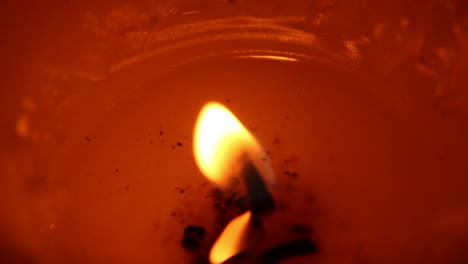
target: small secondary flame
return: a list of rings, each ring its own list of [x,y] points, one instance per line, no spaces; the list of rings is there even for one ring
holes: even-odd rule
[[[239,176],[242,167],[248,159],[258,166],[261,174],[270,176],[270,184],[273,180],[273,175],[269,166],[268,162],[265,162],[265,154],[257,141],[235,116],[232,112],[222,105],[214,102],[210,102],[204,106],[200,113],[195,127],[194,136],[194,152],[196,161],[198,166],[204,175],[210,180],[221,186],[227,184],[229,178]]]
[[[249,210],[243,214],[232,220],[226,227],[211,249],[209,259],[212,264],[217,264],[222,263],[233,256],[242,251],[246,244],[244,239],[251,216],[251,212]]]

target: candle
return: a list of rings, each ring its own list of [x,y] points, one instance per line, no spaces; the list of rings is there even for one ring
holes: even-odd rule
[[[308,232],[318,246],[318,253],[285,260],[285,264],[310,258],[319,263],[466,263],[467,206],[466,187],[467,158],[466,35],[466,14],[463,2],[451,1],[373,3],[351,0],[338,3],[333,1],[235,1],[231,3],[220,1],[74,1],[34,4],[6,3],[1,16],[5,39],[1,48],[4,65],[1,94],[0,207],[0,258],[6,263],[188,263],[193,255],[181,243],[185,231],[203,235],[198,227],[205,227],[205,240],[214,237],[211,227],[217,216],[211,183],[197,168],[192,150],[193,126],[202,105],[211,100],[220,102],[230,109],[264,148],[275,173],[275,218],[264,222],[267,245],[257,251],[258,255]],[[276,232],[267,231],[277,222],[288,223]]]

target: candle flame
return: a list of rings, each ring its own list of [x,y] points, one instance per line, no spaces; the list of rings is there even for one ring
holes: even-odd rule
[[[235,116],[231,111],[221,104],[214,102],[209,102],[202,109],[197,120],[194,133],[194,153],[197,164],[203,174],[211,181],[219,185],[225,185],[229,182],[228,179],[239,175],[243,165],[247,162],[246,159],[250,159],[254,164],[258,165],[260,172],[271,177],[269,182],[273,182],[273,176],[271,169],[266,161],[265,154],[257,141]],[[264,164],[259,164],[261,159]]]
[[[226,227],[211,249],[209,257],[211,264],[217,264],[222,263],[233,256],[242,251],[246,244],[244,239],[251,216],[251,212],[248,211],[243,214],[237,217],[230,222]]]

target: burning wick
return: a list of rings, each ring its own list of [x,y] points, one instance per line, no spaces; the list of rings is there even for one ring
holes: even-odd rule
[[[265,184],[254,165],[250,163],[247,163],[244,168],[242,175],[246,185],[247,189],[247,195],[249,202],[250,210],[255,214],[259,214],[264,213],[270,211],[274,209],[274,203],[273,198],[269,192]]]
[[[265,154],[260,145],[257,141],[234,115],[225,107],[218,103],[211,102],[204,106],[200,113],[194,132],[194,151],[197,164],[204,175],[220,187],[228,187],[231,178],[240,178],[244,182],[247,193],[248,206],[249,210],[240,216],[233,219],[226,227],[213,246],[210,252],[210,263],[217,264],[223,262],[246,249],[248,244],[245,240],[247,231],[251,225],[251,219],[257,215],[274,209],[274,201],[261,175],[269,175],[269,183],[273,184],[273,175]]]
[[[239,259],[246,257],[249,263],[275,263],[290,257],[317,252],[317,246],[308,239],[301,239],[281,244],[274,247],[259,255],[253,256],[253,246],[261,241],[264,233],[260,216],[275,209],[274,199],[269,191],[269,187],[274,185],[274,176],[268,160],[265,153],[256,139],[228,109],[219,103],[212,102],[205,105],[200,112],[194,131],[194,151],[196,162],[200,170],[211,182],[215,183],[222,192],[229,197],[225,202],[225,211],[219,212],[222,219],[231,208],[237,214],[242,213],[229,221],[213,244],[209,253],[209,260],[211,264],[231,263],[238,263]],[[240,187],[245,194],[247,204],[237,208],[231,204]],[[238,179],[236,182],[231,179]]]

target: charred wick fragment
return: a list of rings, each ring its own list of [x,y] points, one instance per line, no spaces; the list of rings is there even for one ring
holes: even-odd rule
[[[272,196],[269,192],[263,180],[258,171],[253,164],[249,162],[245,166],[242,172],[242,176],[245,182],[247,190],[247,195],[249,204],[249,208],[253,215],[260,214],[271,211],[275,209],[275,204]]]
[[[182,246],[187,250],[191,252],[197,251],[198,250],[202,248],[202,245],[204,241],[205,235],[205,229],[202,227],[192,225],[188,225],[184,230],[184,236],[182,242]]]

